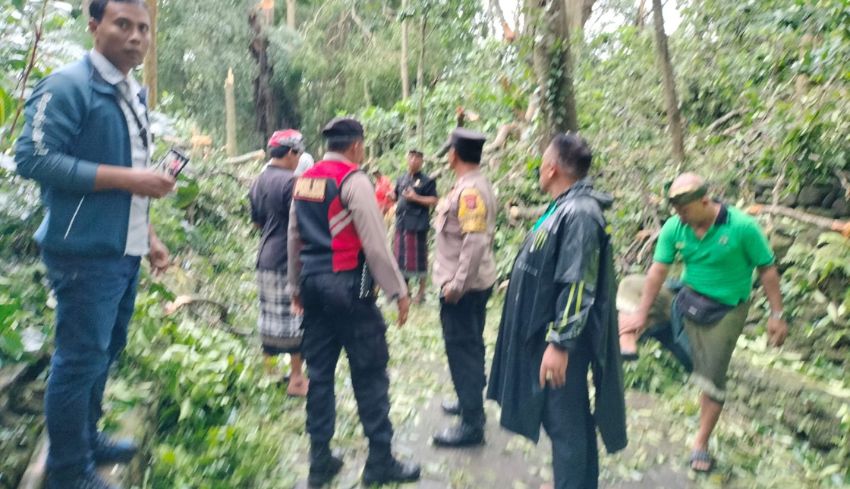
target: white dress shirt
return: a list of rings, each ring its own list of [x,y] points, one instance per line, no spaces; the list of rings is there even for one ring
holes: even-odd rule
[[[151,154],[150,155],[151,139],[146,108],[139,98],[142,88],[129,72],[127,77],[99,52],[93,49],[90,54],[91,60],[94,67],[106,82],[115,86],[119,92],[118,101],[125,118],[131,144],[132,167],[143,169],[149,166]],[[145,256],[149,250],[149,223],[148,218],[149,198],[133,194],[130,209],[127,238],[125,248],[125,255],[134,256]]]

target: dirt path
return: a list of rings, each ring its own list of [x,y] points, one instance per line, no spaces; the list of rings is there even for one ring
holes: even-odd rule
[[[712,445],[717,461],[716,470],[708,476],[695,474],[688,470],[687,463],[691,436],[696,430],[698,407],[696,403],[698,393],[692,386],[675,384],[666,397],[633,390],[627,391],[629,446],[617,455],[600,454],[600,489],[778,488],[843,487],[820,479],[818,475],[806,470],[802,458],[817,456],[787,432],[771,428],[771,419],[748,419],[732,406],[723,416]],[[401,457],[419,462],[423,469],[421,481],[404,487],[433,489],[440,488],[537,489],[542,482],[551,480],[550,442],[544,436],[536,446],[499,428],[498,405],[487,402],[486,445],[471,449],[437,449],[431,443],[431,435],[453,420],[441,413],[440,400],[452,396],[435,303],[412,310],[409,324],[400,330],[392,326],[388,331],[391,356],[391,415],[396,431],[394,448]],[[330,486],[334,488],[357,488],[367,450],[357,416],[346,365],[343,358],[337,377],[338,414],[337,431],[333,446],[343,450],[345,457],[345,468]],[[498,311],[490,310],[485,334],[490,358],[497,331]],[[302,480],[296,487],[305,488],[306,456],[298,464]]]
[[[444,488],[537,489],[543,482],[551,480],[551,452],[549,440],[544,435],[537,446],[500,428],[498,405],[487,401],[486,445],[467,449],[435,448],[430,442],[432,434],[455,420],[441,413],[440,402],[444,397],[451,397],[452,387],[448,376],[434,308],[420,307],[413,311],[409,325],[402,330],[390,329],[388,335],[393,360],[390,367],[392,383],[392,415],[396,431],[394,450],[403,457],[419,462],[423,469],[421,481],[405,487],[433,489]],[[659,408],[651,395],[631,391],[628,395],[630,444],[625,451],[614,456],[601,455],[601,488],[693,488],[684,461],[686,445],[682,430],[675,429],[678,423],[674,413]],[[357,487],[366,455],[365,441],[361,439],[344,447],[346,465],[332,485],[335,489]],[[350,423],[357,423],[351,404],[353,400],[345,378],[347,371],[343,359],[338,377],[338,413],[336,446],[345,445],[345,438],[339,432],[350,430]],[[488,354],[491,350],[496,324],[492,313],[488,322]],[[307,488],[303,479],[296,487]],[[355,430],[359,438],[361,433],[358,425]]]

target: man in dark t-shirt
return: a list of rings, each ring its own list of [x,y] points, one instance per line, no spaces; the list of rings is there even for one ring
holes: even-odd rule
[[[268,142],[270,161],[253,184],[250,193],[252,223],[262,231],[257,260],[257,274],[260,309],[258,324],[263,351],[267,358],[267,365],[271,368],[273,356],[289,353],[291,357],[291,372],[287,393],[294,396],[306,396],[308,383],[302,372],[301,343],[302,336],[301,317],[291,314],[291,293],[287,286],[287,274],[288,262],[287,247],[289,216],[295,178],[294,173],[304,149],[303,139],[300,132],[289,129],[275,132]]]
[[[430,228],[430,209],[438,203],[436,181],[421,171],[423,164],[423,152],[412,148],[408,153],[408,172],[398,178],[394,191],[390,194],[390,198],[397,201],[396,210],[396,231],[394,241],[394,252],[401,271],[406,279],[418,278],[420,284],[419,291],[415,299],[416,304],[422,302],[427,281],[428,263],[427,235]]]

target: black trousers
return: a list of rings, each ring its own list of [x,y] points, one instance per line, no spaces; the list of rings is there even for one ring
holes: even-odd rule
[[[483,427],[485,423],[483,404],[483,390],[486,384],[485,367],[485,349],[483,337],[486,315],[486,304],[492,292],[492,288],[484,290],[466,292],[456,304],[450,304],[441,299],[440,315],[450,373],[458,398],[463,422],[476,427]]]
[[[575,352],[569,355],[566,383],[560,389],[547,388],[543,414],[543,426],[551,440],[553,453],[554,489],[596,489],[598,485],[598,456],[595,423],[590,410],[587,376],[590,357],[590,342],[584,341]]]
[[[361,423],[370,443],[370,450],[388,451],[394,432],[389,417],[389,380],[387,372],[388,350],[385,336],[386,324],[374,300],[359,300],[353,295],[355,277],[344,274],[322,274],[304,277],[301,288],[301,296],[304,307],[302,352],[308,365],[310,384],[307,397],[307,431],[314,445],[327,444],[334,435],[336,417],[334,384],[336,367],[342,348],[346,353],[350,364],[351,378]]]

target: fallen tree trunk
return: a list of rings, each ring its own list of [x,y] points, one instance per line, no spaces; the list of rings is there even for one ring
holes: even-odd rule
[[[510,135],[520,130],[519,124],[515,122],[511,122],[501,126],[497,133],[496,138],[490,143],[483,147],[483,152],[488,153],[504,147]]]
[[[244,163],[257,161],[261,160],[265,158],[266,154],[264,150],[258,150],[238,156],[225,159],[224,162],[228,164],[240,164]]]
[[[750,206],[746,212],[752,215],[756,215],[763,213],[783,216],[824,229],[837,232],[850,240],[850,221],[844,221],[822,217],[794,209],[778,205],[763,205],[758,204]]]
[[[850,442],[842,432],[840,414],[842,408],[850,408],[850,392],[832,392],[836,389],[786,369],[779,370],[775,367],[765,367],[755,364],[757,353],[743,350],[733,357],[729,371],[731,385],[726,405],[752,419],[767,423],[774,419],[800,437],[808,439],[813,446],[821,450],[832,450]]]
[[[48,442],[46,429],[40,436],[35,450],[32,455],[31,459],[18,485],[18,489],[39,489],[43,488],[46,471],[46,463],[48,448]]]
[[[15,488],[30,464],[44,425],[44,419],[42,414],[43,394],[45,389],[43,373],[49,362],[49,357],[44,347],[39,355],[32,363],[9,367],[0,374],[3,386],[0,395],[0,453],[0,488]]]

